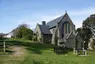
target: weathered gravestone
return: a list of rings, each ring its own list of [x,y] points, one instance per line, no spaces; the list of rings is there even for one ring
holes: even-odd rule
[[[83,40],[79,34],[77,33],[75,37],[76,37],[75,41],[74,48],[73,50],[74,54],[79,55],[87,55],[87,52],[85,48],[84,47],[85,41],[83,41]]]

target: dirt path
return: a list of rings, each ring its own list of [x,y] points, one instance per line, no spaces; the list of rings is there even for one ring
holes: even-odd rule
[[[12,49],[12,51],[14,51],[13,55],[16,56],[20,56],[24,54],[24,50],[23,52],[24,49],[22,47],[18,46],[13,46]]]
[[[26,51],[23,47],[19,46],[11,46],[10,48],[12,49],[13,53],[12,55],[15,56],[20,56],[24,55],[25,51]]]
[[[3,56],[3,59],[1,61],[5,63],[3,64],[14,64],[12,63],[17,62],[17,64],[23,61],[27,54],[27,49],[26,51],[25,47],[21,46],[11,46],[9,47],[12,52],[13,50],[13,53],[9,55]],[[1,63],[0,62],[0,64],[1,64]]]

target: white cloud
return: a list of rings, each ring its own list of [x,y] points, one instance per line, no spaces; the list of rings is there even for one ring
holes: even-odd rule
[[[92,8],[87,8],[79,10],[76,10],[70,11],[71,16],[72,15],[78,15],[76,16],[85,15],[89,15],[95,13],[95,7],[90,7]]]
[[[78,28],[82,26],[82,22],[88,17],[92,14],[95,14],[95,8],[94,7],[90,7],[92,8],[88,8],[79,10],[70,11],[70,13],[69,11],[71,18],[75,24],[76,26],[76,28]]]
[[[47,13],[37,13],[33,15],[35,16],[32,20],[32,18],[28,20],[24,19],[26,20],[22,19],[24,20],[20,20],[19,19],[18,24],[23,24],[24,23],[30,25],[30,26],[33,30],[35,28],[37,23],[41,24],[41,23],[43,20],[47,22],[56,18],[64,14],[65,13],[64,10],[54,10],[56,11],[52,11]],[[78,10],[69,10],[67,11],[71,19],[74,23],[76,26],[76,28],[78,28],[82,26],[83,19],[84,21],[89,15],[90,17],[90,15],[95,13],[95,8],[93,7],[89,7],[91,8],[87,8]],[[37,21],[34,20],[35,18],[36,20]]]
[[[95,7],[89,7],[91,8],[87,8],[78,10],[68,10],[67,12],[72,20],[76,26],[76,28],[78,28],[82,26],[82,24],[83,20],[84,20],[89,16],[92,14],[95,14]],[[65,10],[62,10],[58,11],[56,12],[55,10],[55,15],[53,11],[53,15],[50,13],[45,13],[44,16],[41,16],[41,19],[48,21],[49,21],[62,15],[63,15],[64,11]],[[47,14],[48,14],[48,15],[47,16]]]
[[[51,15],[53,16],[49,15],[51,16],[41,16],[41,20],[49,21],[54,19],[60,16],[61,15],[53,15],[55,16]]]

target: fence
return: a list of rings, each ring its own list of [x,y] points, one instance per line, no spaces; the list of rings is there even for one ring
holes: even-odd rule
[[[1,51],[5,52],[6,50],[6,42],[4,41],[0,41],[0,51]]]

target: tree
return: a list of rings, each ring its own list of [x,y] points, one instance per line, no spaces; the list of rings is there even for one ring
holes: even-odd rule
[[[28,28],[28,25],[26,24],[22,24],[20,25],[16,28],[11,31],[12,33],[12,37],[16,38],[18,35],[21,39],[21,35],[16,33],[20,32],[21,33],[19,30],[21,30],[23,28]]]
[[[30,29],[26,29],[22,30],[23,34],[22,32],[22,38],[32,40],[33,36],[33,31]]]
[[[3,40],[7,38],[5,37],[9,34],[5,33],[7,34],[3,33],[0,33],[0,40]]]
[[[4,38],[5,34],[4,33],[0,33],[0,39],[3,38]]]
[[[20,25],[15,29],[11,32],[13,32],[13,37],[18,38],[20,38],[32,40],[33,35],[33,31],[29,28],[28,28],[27,24],[24,24]]]
[[[91,32],[91,34],[90,35],[87,34],[88,37],[85,38],[86,40],[89,39],[89,36],[90,38],[93,39],[92,37],[90,37],[90,35],[92,36],[94,36],[95,33],[94,33],[94,30],[95,30],[95,14],[90,15],[90,17],[87,17],[87,19],[83,21],[83,28],[89,28],[89,30],[85,29],[85,31],[86,31],[89,33]],[[95,41],[93,40],[93,42],[90,41],[91,43],[90,44],[93,44],[92,46],[94,46],[93,42]],[[89,31],[90,30],[90,31]],[[92,31],[92,32],[91,31]],[[93,35],[92,35],[93,34]]]
[[[34,32],[32,40],[35,41],[37,41],[37,36]]]
[[[86,20],[83,21],[83,27],[85,27],[95,25],[95,14],[91,14],[93,15],[90,15],[90,17],[87,17]]]
[[[84,44],[86,50],[87,47],[88,49],[88,44],[89,40],[92,36],[92,33],[90,29],[88,28],[78,28],[77,31],[85,42]]]

